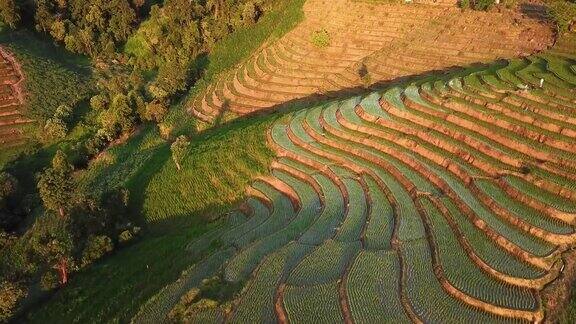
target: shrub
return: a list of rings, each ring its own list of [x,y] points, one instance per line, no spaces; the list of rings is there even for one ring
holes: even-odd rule
[[[51,270],[49,270],[43,274],[40,279],[40,283],[41,289],[45,291],[49,291],[58,287],[59,281],[59,279],[55,272]]]
[[[18,186],[18,182],[16,178],[10,174],[5,172],[0,172],[0,208],[2,205],[2,201],[16,192]]]
[[[123,244],[127,243],[133,239],[133,236],[131,231],[130,230],[126,230],[122,232],[121,232],[118,238],[118,241],[122,244]]]
[[[576,19],[576,3],[570,3],[566,1],[561,0],[550,3],[548,9],[548,14],[556,23],[559,32],[562,33],[569,31],[571,25],[575,23]]]
[[[99,94],[94,96],[90,99],[90,104],[91,108],[95,110],[100,111],[107,109],[109,102],[108,98],[103,94]]]
[[[326,47],[330,45],[330,40],[331,42],[330,36],[327,30],[323,29],[321,29],[313,32],[311,38],[312,43],[316,46],[319,47]]]
[[[72,112],[72,108],[69,106],[65,104],[58,106],[54,114],[54,117],[57,118],[61,119],[65,121],[66,120],[71,116]]]
[[[2,0],[0,3],[0,22],[4,23],[12,28],[16,27],[20,21],[20,17],[19,10],[17,3],[13,0]],[[0,319],[1,322],[1,316]]]
[[[87,244],[82,255],[81,267],[85,267],[91,264],[105,255],[111,252],[114,248],[112,241],[108,236],[103,235],[99,236],[89,236]]]
[[[48,141],[54,140],[58,140],[62,139],[66,136],[68,132],[68,128],[66,124],[62,119],[58,118],[51,118],[46,121],[44,128],[44,139]]]
[[[119,234],[118,240],[121,244],[125,244],[133,240],[140,231],[142,229],[139,227],[134,227],[131,229],[125,230]]]
[[[459,4],[462,9],[469,9],[470,7],[470,0],[460,0]]]
[[[252,2],[247,2],[244,6],[242,13],[242,20],[245,24],[249,25],[257,22],[258,19],[261,13],[258,7]]]
[[[168,111],[168,106],[165,101],[155,100],[146,105],[144,113],[142,117],[146,120],[150,121],[161,122],[166,115]]]
[[[101,152],[106,146],[110,140],[109,134],[103,129],[99,129],[96,134],[86,141],[85,145],[86,151],[88,155],[93,156]]]

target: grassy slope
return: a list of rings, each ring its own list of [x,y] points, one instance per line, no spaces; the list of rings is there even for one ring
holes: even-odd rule
[[[0,45],[5,46],[15,55],[22,68],[25,78],[25,84],[27,99],[25,114],[34,120],[42,120],[51,116],[56,108],[63,103],[72,106],[86,98],[90,90],[90,71],[89,62],[86,58],[70,54],[61,48],[53,45],[52,41],[26,30],[13,31],[4,29],[0,31]],[[22,146],[0,152],[0,170],[20,153],[33,151],[36,133],[38,132],[38,122],[25,127],[31,139],[29,145]]]
[[[206,210],[224,210],[230,208],[230,203],[241,199],[244,187],[258,170],[265,170],[271,155],[265,144],[264,134],[267,127],[275,116],[271,116],[251,122],[238,122],[200,136],[191,147],[190,152],[183,164],[183,172],[177,173],[170,158],[167,144],[157,140],[150,128],[146,128],[125,145],[114,148],[99,160],[114,161],[110,166],[94,166],[92,170],[97,175],[85,174],[84,184],[102,188],[111,185],[121,185],[131,190],[131,203],[134,208],[141,208],[145,218],[173,216],[160,224],[150,224],[148,233],[139,241],[104,260],[93,268],[74,277],[69,286],[61,290],[41,308],[31,314],[31,322],[107,322],[126,321],[136,312],[141,303],[166,284],[174,279],[193,261],[184,248],[195,236],[203,233],[216,223],[207,223],[200,217],[192,217]],[[213,188],[209,181],[215,181]],[[237,163],[241,158],[245,163]]]
[[[169,156],[169,144],[159,138],[155,127],[145,125],[128,143],[112,148],[91,165],[88,171],[80,176],[84,185],[103,190],[119,187],[127,188],[131,191],[130,203],[135,215],[151,222],[148,227],[149,231],[141,240],[109,257],[87,271],[74,276],[69,285],[28,315],[30,322],[127,322],[134,314],[140,305],[166,284],[176,279],[182,271],[193,261],[185,249],[186,244],[219,222],[208,223],[198,215],[214,214],[227,209],[235,202],[242,199],[246,184],[257,174],[265,171],[272,156],[266,145],[265,131],[276,115],[236,121],[202,133],[193,138],[189,153],[183,164],[183,172],[177,173]],[[208,58],[209,62],[204,79],[191,90],[191,95],[203,88],[213,77],[243,60],[270,35],[278,36],[292,28],[302,16],[301,7],[304,1],[281,1],[278,9],[268,14],[256,25],[240,30],[222,41]],[[179,133],[190,133],[191,120],[185,112],[184,105],[179,105],[171,114],[171,118]]]

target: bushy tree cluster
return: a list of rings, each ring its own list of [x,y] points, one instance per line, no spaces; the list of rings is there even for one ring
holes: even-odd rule
[[[116,51],[116,47],[127,39],[132,32],[136,22],[136,12],[142,1],[131,2],[127,0],[93,0],[89,1],[81,0],[37,0],[35,16],[36,20],[36,28],[41,31],[49,33],[54,39],[65,44],[66,48],[72,52],[86,54],[92,56],[110,55]]]
[[[72,108],[66,105],[60,105],[56,110],[52,118],[47,119],[44,126],[44,130],[43,134],[45,140],[50,141],[63,139],[67,135],[68,131],[68,120],[70,117],[72,112]]]
[[[148,90],[154,99],[162,100],[184,90],[188,87],[190,80],[196,73],[194,63],[198,56],[207,51],[220,39],[234,30],[239,26],[256,22],[262,13],[260,1],[235,1],[209,0],[202,6],[202,2],[185,0],[167,0],[161,7],[157,5],[152,7],[149,18],[129,41],[126,47],[131,56],[131,63],[138,68],[144,70],[157,70],[157,75],[154,81],[149,85]]]
[[[2,0],[0,3],[0,22],[5,24],[12,28],[16,27],[20,21],[20,15],[19,8],[15,0]]]
[[[18,303],[25,295],[30,283],[40,278],[39,282],[43,290],[50,290],[66,284],[71,273],[89,266],[107,254],[111,253],[117,245],[124,243],[123,233],[128,229],[132,238],[136,236],[139,230],[131,225],[127,220],[128,211],[127,207],[129,198],[125,190],[114,190],[96,198],[87,193],[80,191],[75,182],[71,166],[66,155],[59,150],[54,157],[50,166],[39,175],[38,187],[44,208],[37,210],[38,216],[31,227],[22,236],[17,237],[0,230],[0,281],[2,285],[0,292],[0,321],[11,316]],[[10,175],[3,175],[5,181],[0,186],[2,193],[13,193],[17,185]]]

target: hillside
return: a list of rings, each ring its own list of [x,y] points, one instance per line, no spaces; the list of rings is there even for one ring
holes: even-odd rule
[[[515,10],[503,10],[499,12],[461,11],[457,6],[378,4],[342,0],[334,1],[312,0],[304,5],[304,21],[280,39],[267,42],[245,62],[223,76],[202,94],[192,101],[189,108],[193,115],[206,122],[211,122],[223,113],[243,115],[301,101],[325,100],[326,96],[336,97],[355,92],[367,86],[377,86],[404,78],[476,63],[486,63],[501,58],[524,56],[546,48],[552,43],[552,30],[543,18],[545,13],[541,5],[524,5]],[[328,44],[316,46],[312,40],[313,32],[322,31],[327,35]]]
[[[576,316],[576,192],[576,3],[564,0],[494,0],[367,0],[93,1],[71,0],[62,2],[9,0],[0,5],[0,67],[5,108],[0,108],[0,323],[574,323]]]
[[[0,140],[3,144],[0,154],[0,168],[11,162],[21,154],[33,152],[42,146],[53,144],[54,140],[46,135],[46,130],[41,128],[47,120],[52,117],[59,106],[64,105],[74,107],[87,98],[91,90],[90,80],[91,74],[85,59],[66,52],[56,46],[43,37],[24,31],[11,32],[0,29],[0,53],[3,59],[2,70],[5,100],[1,123]],[[79,115],[76,111],[75,116]]]
[[[411,84],[311,106],[283,116],[269,129],[269,143],[278,157],[270,166],[270,175],[258,178],[248,191],[250,198],[228,217],[229,229],[210,233],[187,246],[192,253],[209,246],[221,247],[154,296],[132,321],[139,323],[162,321],[176,305],[186,321],[199,322],[380,322],[393,319],[397,322],[541,322],[547,313],[555,314],[554,283],[565,268],[573,272],[574,253],[563,254],[576,244],[575,148],[576,123],[572,115],[576,105],[576,71],[572,45],[567,49],[560,46],[546,53],[487,66],[449,78],[417,79]],[[215,276],[227,284],[244,283],[245,287],[231,302],[205,309],[200,306],[210,293],[201,279]],[[199,298],[184,297],[195,286],[201,290]]]

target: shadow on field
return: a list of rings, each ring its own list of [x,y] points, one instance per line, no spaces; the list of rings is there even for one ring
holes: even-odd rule
[[[453,66],[442,69],[428,71],[423,73],[399,77],[391,80],[379,81],[367,87],[361,86],[322,93],[315,94],[301,98],[296,99],[232,119],[226,122],[222,122],[222,117],[226,111],[230,111],[230,103],[226,99],[224,111],[221,111],[212,124],[212,126],[198,133],[199,134],[212,132],[216,129],[220,129],[227,125],[233,125],[245,122],[252,119],[256,116],[278,115],[278,117],[283,115],[319,104],[337,100],[345,100],[357,96],[364,96],[374,92],[383,91],[394,87],[405,86],[412,83],[417,84],[421,84],[433,80],[447,80],[454,77],[463,76],[476,71],[505,67],[509,62],[506,60],[502,59],[489,63],[473,63],[465,67],[459,66]]]
[[[504,60],[486,64],[478,63],[465,67],[451,67],[446,69],[402,77],[387,81],[378,82],[368,87],[355,87],[320,94],[316,94],[284,103],[265,110],[239,117],[225,122],[223,117],[229,109],[229,103],[225,102],[227,108],[215,120],[213,126],[194,134],[193,143],[198,143],[211,140],[226,141],[229,134],[245,129],[258,123],[271,121],[293,112],[318,104],[323,104],[336,100],[344,100],[352,97],[365,95],[377,91],[383,91],[387,89],[412,83],[420,84],[430,80],[447,79],[481,70],[501,68],[508,63]],[[130,191],[130,212],[137,217],[135,221],[141,224],[146,224],[146,228],[153,233],[159,234],[209,221],[213,221],[223,214],[239,205],[243,201],[237,201],[226,204],[214,204],[206,206],[200,210],[192,210],[172,215],[166,218],[153,221],[146,219],[144,204],[148,198],[146,193],[152,180],[171,160],[170,148],[168,142],[142,152],[137,150],[126,154],[142,154],[146,155],[133,171],[129,181],[125,185]],[[139,146],[139,136],[135,136],[130,145]],[[133,167],[128,163],[121,168],[126,169]],[[194,154],[204,154],[201,150]],[[190,217],[199,215],[203,217]],[[131,156],[130,160],[136,157]]]
[[[138,171],[136,175],[132,177],[126,186],[130,189],[130,199],[129,208],[132,215],[137,215],[137,220],[141,225],[146,223],[143,212],[144,204],[146,198],[145,191],[155,174],[159,172],[170,158],[170,147],[166,144],[162,144],[159,148],[151,149],[151,155],[147,161]]]

